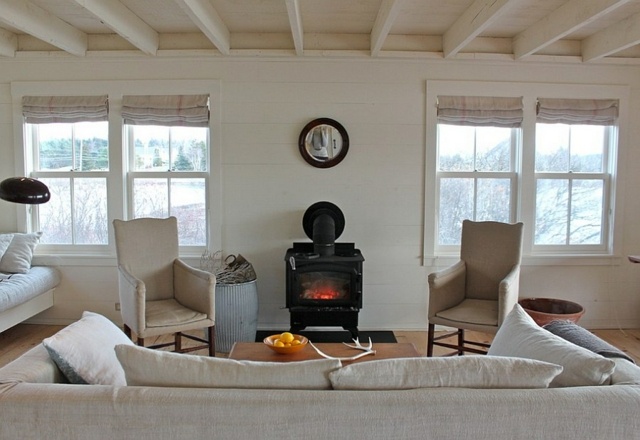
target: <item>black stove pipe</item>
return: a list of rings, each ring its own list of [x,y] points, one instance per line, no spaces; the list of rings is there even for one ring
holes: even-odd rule
[[[334,220],[329,214],[321,214],[313,221],[313,235],[312,239],[314,244],[314,252],[322,256],[330,256],[335,254],[335,241],[336,229]]]

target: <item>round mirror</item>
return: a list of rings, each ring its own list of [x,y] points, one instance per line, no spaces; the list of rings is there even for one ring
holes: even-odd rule
[[[310,164],[316,167],[325,168],[333,167],[342,161],[348,152],[349,144],[349,139],[346,130],[341,124],[334,120],[327,118],[320,118],[312,121],[305,126],[300,134],[299,141],[299,146],[300,152],[304,159]]]

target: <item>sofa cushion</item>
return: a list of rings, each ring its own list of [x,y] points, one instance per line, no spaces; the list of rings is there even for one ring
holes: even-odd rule
[[[0,247],[3,247],[9,236],[12,237],[0,260],[0,272],[11,273],[26,273],[31,268],[31,264],[33,253],[42,234],[40,231],[36,233],[26,233],[4,234],[0,235]]]
[[[640,368],[634,363],[632,363],[623,358],[612,358],[616,365],[615,369],[610,378],[610,385],[640,385]]]
[[[134,345],[124,333],[124,332],[104,316],[91,312],[85,311],[80,320],[64,328],[54,335],[43,340],[43,344],[58,367],[72,384],[98,384],[118,386],[126,385],[124,372],[114,352],[114,345]]]
[[[239,361],[231,359],[179,354],[170,352],[153,350],[131,345],[116,345],[115,353],[125,372],[127,385],[196,388],[236,388],[259,389],[330,389],[329,373],[341,367],[341,361],[327,359],[280,363],[274,362]]]
[[[601,385],[608,381],[615,367],[615,362],[567,341],[538,326],[518,303],[507,316],[495,336],[488,352],[489,355],[500,356],[518,357],[539,360],[563,366],[563,372],[553,380],[549,387]]]
[[[488,388],[495,389],[516,388],[520,389],[533,388],[547,388],[552,379],[562,372],[562,367],[550,363],[518,358],[479,356],[463,356],[448,358],[412,358],[390,359],[353,364],[331,373],[329,377],[334,389],[359,390],[391,390],[446,387],[483,389]]]

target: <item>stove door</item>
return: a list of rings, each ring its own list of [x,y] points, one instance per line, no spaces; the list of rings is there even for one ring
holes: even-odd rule
[[[332,264],[313,264],[299,267],[295,270],[288,270],[287,295],[287,307],[305,306],[310,307],[361,307],[361,276],[355,268]]]

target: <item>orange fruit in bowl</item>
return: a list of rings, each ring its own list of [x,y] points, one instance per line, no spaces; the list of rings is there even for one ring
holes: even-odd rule
[[[284,343],[290,343],[294,340],[294,336],[292,333],[288,332],[283,332],[280,336],[280,340]]]
[[[303,349],[307,344],[308,340],[306,337],[299,335],[295,335],[289,332],[285,332],[280,334],[276,334],[266,337],[263,342],[271,349],[277,353],[288,354],[297,352]],[[289,340],[291,342],[285,342]]]

